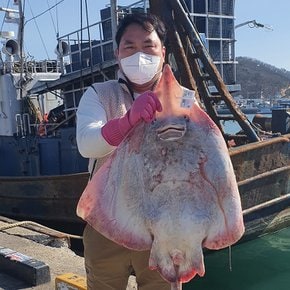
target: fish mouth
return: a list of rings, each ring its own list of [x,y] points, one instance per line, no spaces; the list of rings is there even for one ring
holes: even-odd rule
[[[160,140],[165,141],[173,141],[177,140],[181,138],[185,135],[186,131],[186,125],[184,124],[169,124],[162,126],[163,127],[157,129],[157,135]]]

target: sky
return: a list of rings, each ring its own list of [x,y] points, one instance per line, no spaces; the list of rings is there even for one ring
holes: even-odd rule
[[[244,56],[254,58],[277,67],[286,69],[290,71],[290,0],[235,0],[235,25],[241,24],[247,21],[254,20],[273,29],[257,28],[251,28],[247,25],[241,26],[235,30],[236,48],[236,56]],[[78,29],[81,27],[79,14],[80,0],[26,0],[25,11],[26,11],[25,38],[25,50],[27,51],[37,59],[55,59],[54,50],[56,46],[56,35],[58,32],[60,36]],[[89,11],[89,19],[94,22],[100,20],[100,10],[110,4],[110,0],[87,0]],[[61,2],[58,6],[47,13],[33,20],[32,18],[56,4],[57,2]],[[119,0],[118,5],[128,5],[136,2],[138,0]],[[9,2],[13,2],[13,0],[0,0],[0,7],[6,7]],[[4,26],[5,30],[13,29],[16,25],[11,24]],[[0,12],[0,27],[2,31],[3,12]],[[85,25],[85,18],[83,15],[83,22]],[[83,0],[83,8],[86,2]]]
[[[235,31],[236,45],[236,56],[245,56],[254,58],[273,65],[279,68],[290,70],[290,0],[235,0],[235,14],[236,18],[235,25],[243,23],[250,20],[255,20],[259,23],[272,27],[273,31],[263,28],[251,28],[246,25],[238,28]]]

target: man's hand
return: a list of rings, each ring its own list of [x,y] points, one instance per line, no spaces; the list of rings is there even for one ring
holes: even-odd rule
[[[130,123],[132,127],[141,120],[143,120],[148,123],[149,122],[150,122],[154,119],[156,111],[160,111],[162,110],[162,106],[158,98],[157,98],[156,94],[151,91],[147,91],[139,96],[133,103],[132,106],[128,112],[129,123]]]
[[[101,131],[104,138],[109,144],[114,146],[118,146],[133,127],[140,121],[150,122],[154,119],[156,111],[162,111],[162,106],[159,100],[153,92],[149,91],[140,95],[133,103],[131,107],[127,113],[121,118],[113,119],[109,121],[102,127]]]

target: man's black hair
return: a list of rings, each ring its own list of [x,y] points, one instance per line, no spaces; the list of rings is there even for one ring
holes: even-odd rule
[[[118,28],[115,38],[117,45],[118,48],[123,35],[127,27],[132,24],[137,24],[141,26],[145,31],[151,32],[155,30],[162,44],[164,44],[166,35],[166,29],[164,23],[156,16],[152,14],[146,13],[130,13],[132,14],[127,14],[120,22]]]

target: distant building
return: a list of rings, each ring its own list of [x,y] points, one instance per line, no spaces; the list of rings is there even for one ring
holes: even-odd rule
[[[229,87],[231,91],[235,91],[240,90],[240,85],[236,85],[236,72],[234,26],[234,8],[235,0],[185,0],[185,1],[191,14],[192,19],[196,26],[199,33],[201,33],[205,35],[208,50],[214,62],[222,76],[224,81]]]

